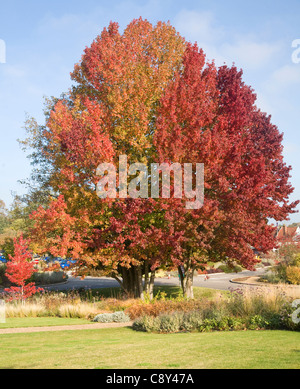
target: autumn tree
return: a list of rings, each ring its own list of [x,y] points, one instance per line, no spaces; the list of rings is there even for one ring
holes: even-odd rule
[[[274,245],[273,228],[268,223],[268,219],[283,220],[294,210],[296,203],[289,203],[288,198],[293,189],[289,183],[290,167],[285,165],[282,155],[282,136],[266,114],[262,113],[255,105],[256,97],[253,90],[242,81],[242,72],[233,67],[222,66],[218,68],[211,62],[207,61],[203,50],[185,41],[170,24],[160,22],[155,26],[140,18],[131,22],[121,35],[117,23],[110,23],[86,50],[70,76],[75,83],[70,92],[57,99],[49,99],[45,126],[39,126],[31,120],[28,126],[30,137],[23,144],[34,148],[33,160],[42,166],[42,186],[49,191],[49,204],[41,205],[32,215],[33,227],[31,236],[40,250],[76,258],[81,269],[101,268],[118,280],[125,291],[139,297],[153,285],[153,272],[162,265],[175,266],[181,271],[184,294],[192,298],[193,270],[205,267],[208,260],[221,260],[230,264],[234,259],[251,270],[256,262],[251,246],[265,252]],[[194,209],[186,209],[187,196],[176,197],[173,185],[169,198],[129,198],[121,195],[120,176],[116,176],[116,198],[99,199],[96,192],[98,180],[97,166],[104,162],[118,166],[120,155],[126,155],[128,162],[155,163],[204,164],[204,205]],[[194,169],[192,184],[196,183],[199,176]],[[149,182],[148,197],[152,190]],[[35,175],[39,182],[39,169]]]
[[[26,298],[27,298],[38,292],[44,290],[41,288],[36,288],[34,282],[27,282],[34,272],[35,272],[34,265],[31,261],[31,255],[28,249],[29,242],[24,239],[22,235],[17,239],[16,237],[14,240],[14,256],[9,255],[9,261],[7,262],[5,275],[14,285],[9,288],[3,289],[8,295],[10,300],[20,300],[24,302]]]

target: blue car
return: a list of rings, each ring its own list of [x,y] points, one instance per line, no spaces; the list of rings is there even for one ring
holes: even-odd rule
[[[58,258],[59,264],[60,262],[60,267],[63,269],[70,267],[71,264],[76,262],[76,260],[66,259]]]
[[[45,261],[48,262],[57,262],[59,263],[61,268],[64,269],[70,267],[71,264],[76,262],[76,260],[66,259],[62,259],[64,258],[58,257],[54,258],[50,256],[46,256],[48,257],[45,257]]]
[[[5,263],[7,262],[7,260],[4,256],[0,256],[0,262]]]

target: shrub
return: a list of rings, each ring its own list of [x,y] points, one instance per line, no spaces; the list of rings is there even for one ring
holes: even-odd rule
[[[244,322],[242,319],[225,316],[218,318],[203,318],[202,311],[195,311],[187,313],[179,312],[175,312],[171,314],[164,314],[156,317],[144,316],[134,321],[133,328],[138,331],[168,333],[173,333],[183,331],[196,331],[205,332],[214,330],[218,330],[222,331],[227,330],[240,329],[244,328]]]
[[[167,314],[159,316],[159,332],[164,333],[172,333],[177,332],[180,330],[182,321],[183,321],[183,313],[176,312],[172,314]]]
[[[132,328],[137,331],[150,332],[159,332],[160,326],[160,322],[159,318],[147,315],[140,317],[133,322]]]
[[[94,317],[93,321],[96,322],[106,323],[117,322],[129,322],[131,318],[122,311],[116,311],[118,312],[110,313],[106,313],[98,314],[98,315]]]
[[[270,323],[266,318],[261,316],[262,315],[254,315],[248,319],[247,326],[248,329],[261,329],[270,327]]]
[[[294,268],[300,268],[300,246],[297,244],[286,244],[282,246],[278,249],[279,256],[279,260],[275,266],[271,269],[274,275],[272,281],[272,277],[268,276],[267,278],[271,282],[278,282],[300,284],[299,279],[300,281],[300,270]],[[296,275],[294,277],[293,271]]]
[[[271,270],[276,278],[281,282],[286,283],[287,281],[286,272],[287,264],[285,261],[281,261],[283,262],[279,262],[276,266],[274,266]]]
[[[261,275],[258,280],[260,282],[268,283],[273,284],[277,284],[282,283],[283,280],[281,279],[279,275],[274,272],[270,273],[264,275]]]
[[[193,311],[195,312],[184,313],[180,327],[181,330],[186,331],[192,331],[199,328],[202,323],[202,321],[203,315],[201,311]]]
[[[45,272],[38,272],[34,273],[32,277],[33,281],[37,284],[43,285],[48,284],[53,284],[65,281],[68,277],[63,271],[49,271]]]
[[[300,285],[300,267],[296,266],[287,266],[286,269],[286,278],[289,283],[296,285]]]
[[[137,331],[151,332],[164,333],[173,333],[178,332],[185,329],[183,323],[184,322],[183,318],[184,314],[181,312],[175,312],[171,314],[163,314],[159,316],[155,317],[148,315],[140,317],[134,321],[133,325],[133,329]]]
[[[250,329],[284,329],[283,323],[282,322],[281,317],[278,313],[268,317],[260,315],[255,315],[250,317],[247,321],[247,328]]]
[[[277,329],[284,328],[282,320],[279,314],[269,318],[259,315],[251,316],[247,318],[243,318],[230,316],[225,316],[218,318],[214,317],[202,319],[201,312],[196,312],[188,314],[178,313],[167,314],[158,316],[159,317],[144,316],[133,322],[133,329],[139,331],[169,333],[173,333],[181,331],[197,331],[201,332],[220,331],[227,331],[248,329],[252,330],[259,329]],[[294,327],[289,323],[290,328]]]
[[[291,264],[295,266],[300,266],[300,252],[294,255],[293,260]]]
[[[225,273],[230,273],[235,272],[237,273],[242,271],[243,270],[241,266],[239,265],[233,265],[229,266],[228,264],[223,264],[219,266],[218,269]]]
[[[246,324],[244,319],[235,317],[223,316],[222,318],[218,319],[214,318],[206,319],[205,318],[198,328],[198,331],[202,332],[213,331],[221,331],[236,330],[240,330],[246,328]]]
[[[175,312],[189,312],[199,310],[211,309],[211,305],[217,305],[219,300],[212,301],[208,299],[194,300],[188,300],[180,298],[179,299],[169,300],[161,300],[149,302],[136,302],[131,305],[124,310],[131,318],[133,320],[146,315],[150,315],[156,317],[162,314],[169,314]]]
[[[6,264],[4,263],[0,263],[0,285],[4,285],[8,284],[8,280],[5,274],[6,272]]]
[[[283,259],[286,263],[290,264],[294,264],[294,260],[298,261],[297,260],[298,257],[299,259],[300,252],[300,248],[299,244],[295,243],[285,244],[281,245],[279,249],[278,250],[279,257]]]
[[[278,290],[264,288],[263,290],[249,291],[238,291],[234,293],[229,301],[215,302],[209,305],[194,311],[186,312],[181,311],[165,313],[155,316],[145,315],[135,320],[133,326],[134,329],[140,331],[169,333],[183,331],[198,331],[202,332],[213,331],[224,331],[250,329],[300,329],[300,324],[295,326],[292,322],[291,315],[293,311],[291,304],[287,302],[282,293]],[[282,309],[287,305],[286,310]]]
[[[198,331],[202,332],[211,331],[217,328],[217,320],[215,319],[204,319],[200,326],[199,325]]]
[[[227,318],[229,330],[240,330],[245,328],[245,323],[243,319],[242,318],[234,317],[229,317]]]

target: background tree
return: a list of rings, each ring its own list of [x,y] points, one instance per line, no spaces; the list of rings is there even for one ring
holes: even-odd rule
[[[0,217],[0,225],[3,227],[0,230],[0,246],[4,253],[7,260],[8,258],[8,254],[13,254],[13,239],[17,237],[21,234],[26,232],[30,225],[29,220],[29,216],[30,212],[26,206],[21,200],[19,196],[13,193],[14,198],[12,203],[9,208],[3,208]]]
[[[8,212],[6,208],[5,204],[3,200],[0,200],[0,233],[2,233],[4,229],[7,225],[7,216]]]

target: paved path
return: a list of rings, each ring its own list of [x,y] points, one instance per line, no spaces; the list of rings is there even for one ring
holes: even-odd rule
[[[194,286],[200,286],[214,289],[227,290],[234,287],[238,287],[232,282],[236,278],[251,276],[257,276],[264,273],[267,269],[259,269],[255,271],[244,271],[237,273],[217,273],[209,275],[209,279],[206,281],[204,275],[194,277]],[[83,288],[88,289],[107,288],[120,286],[118,282],[112,278],[104,277],[87,277],[83,279],[76,277],[69,276],[68,282],[56,285],[46,286],[44,289],[62,291]],[[163,277],[165,278],[155,278],[155,285],[161,285],[180,286],[178,277],[170,277],[170,279]]]

